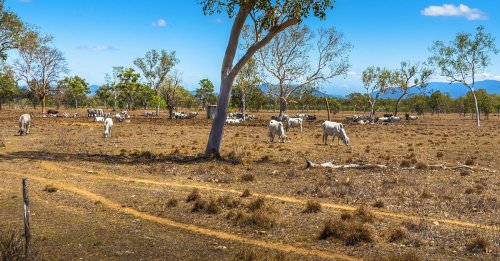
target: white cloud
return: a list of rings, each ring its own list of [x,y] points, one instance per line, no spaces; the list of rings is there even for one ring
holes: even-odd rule
[[[103,51],[114,51],[119,50],[116,48],[111,46],[105,45],[80,45],[82,46],[78,46],[77,49],[85,50],[90,51],[96,52]]]
[[[217,18],[213,21],[215,21],[215,23],[219,23],[219,24],[224,22],[225,21],[221,18]]]
[[[166,20],[162,19],[157,19],[157,20],[152,22],[152,25],[156,27],[165,27],[167,24]]]
[[[484,20],[488,19],[484,12],[477,8],[471,8],[466,5],[462,4],[457,6],[450,4],[445,4],[441,6],[430,6],[421,11],[421,14],[425,16],[453,16],[464,17],[469,20]]]
[[[356,76],[357,74],[357,72],[353,71],[349,71],[348,70],[347,75],[352,76]]]

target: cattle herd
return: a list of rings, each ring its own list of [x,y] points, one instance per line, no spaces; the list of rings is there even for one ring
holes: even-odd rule
[[[268,126],[268,135],[270,142],[274,142],[274,138],[277,134],[279,138],[279,142],[283,143],[288,139],[284,131],[289,131],[293,128],[296,128],[303,132],[303,125],[304,121],[314,121],[318,118],[314,115],[298,114],[294,116],[283,115],[278,117],[272,116]],[[113,118],[120,122],[130,118],[130,116],[127,111],[122,111],[118,113],[105,112],[101,109],[88,108],[87,111],[87,117],[92,118],[94,122],[103,122],[104,126],[104,130],[103,137],[107,138],[111,136],[111,128],[113,125]],[[323,143],[328,145],[328,136],[332,136],[332,143],[337,136],[339,144],[341,140],[345,145],[349,145],[349,138],[342,123],[330,121],[324,121],[322,125]],[[396,123],[401,122],[402,118],[391,114],[384,114],[383,117],[360,116],[356,115],[346,117],[346,124],[377,124]],[[226,119],[226,124],[238,124],[248,120],[256,119],[255,115],[239,113],[229,113]],[[30,134],[30,130],[32,114],[22,114],[19,119],[19,136]],[[190,119],[198,116],[198,112],[192,112],[188,113],[180,112],[174,112],[175,119]],[[48,110],[44,117],[69,117],[71,115],[65,112],[61,114],[55,110]],[[405,118],[407,122],[417,120],[419,116],[413,116],[406,113]],[[155,116],[157,113],[145,111],[144,116],[146,117]],[[73,113],[71,117],[77,117],[77,113]]]

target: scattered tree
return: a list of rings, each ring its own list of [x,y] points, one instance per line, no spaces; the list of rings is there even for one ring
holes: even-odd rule
[[[75,77],[66,77],[58,82],[58,88],[63,91],[63,95],[71,97],[73,99],[75,106],[76,109],[78,109],[78,101],[80,100],[81,101],[85,99],[86,95],[90,93],[90,89],[87,82],[82,78],[78,76],[73,76]]]
[[[386,93],[390,87],[391,81],[391,72],[385,68],[375,67],[369,67],[363,71],[362,75],[362,79],[366,92],[366,96],[371,107],[370,114],[371,121],[374,122],[375,108],[376,103],[379,99],[381,95]]]
[[[208,79],[203,79],[199,81],[200,88],[196,89],[195,97],[199,99],[204,109],[207,105],[214,104],[217,100],[217,96],[215,95],[213,83]]]
[[[257,84],[261,81],[259,75],[257,63],[254,59],[250,59],[246,65],[242,68],[238,75],[236,79],[236,84],[241,94],[240,96],[241,98],[240,111],[243,115],[243,119],[245,119],[245,116],[247,104],[247,96],[248,92],[250,92],[252,88],[255,88]]]
[[[132,99],[136,93],[140,85],[140,83],[138,82],[140,75],[139,73],[135,73],[135,70],[132,68],[123,68],[120,73],[117,74],[119,81],[117,85],[117,89],[124,95],[126,102],[126,109],[131,111],[131,107]]]
[[[19,53],[19,58],[13,63],[18,77],[26,83],[32,92],[37,94],[39,96],[42,106],[42,113],[45,113],[46,103],[46,97],[51,84],[55,84],[59,78],[61,74],[68,72],[65,58],[60,51],[51,47],[43,45],[35,48],[23,48]]]
[[[168,75],[159,88],[159,93],[166,103],[167,108],[169,113],[169,118],[172,119],[173,117],[173,111],[177,108],[181,101],[182,96],[179,90],[183,87],[180,86],[181,80],[180,76],[176,71],[170,75]]]
[[[438,68],[443,76],[448,77],[450,84],[456,82],[461,83],[469,89],[473,97],[476,114],[476,125],[480,127],[480,112],[475,91],[476,75],[485,69],[491,64],[490,55],[499,53],[495,45],[495,39],[491,34],[486,33],[483,26],[479,26],[475,35],[473,36],[469,33],[458,33],[453,41],[446,45],[441,41],[435,41],[433,45],[430,49],[432,55],[429,59],[430,63]]]
[[[147,52],[144,58],[138,58],[134,60],[134,64],[141,70],[145,79],[146,79],[147,85],[159,95],[159,91],[158,89],[165,80],[168,74],[171,70],[178,62],[175,56],[175,52],[169,52],[162,50],[160,54],[159,52],[153,49],[153,50]],[[159,116],[160,110],[160,99],[157,99],[156,115]]]
[[[13,94],[17,92],[17,84],[14,78],[14,74],[11,68],[7,66],[3,65],[5,66],[2,66],[3,71],[0,71],[0,110],[2,110],[2,104],[6,102],[10,99]]]
[[[392,81],[395,86],[393,89],[393,94],[398,90],[402,91],[395,105],[394,112],[395,117],[398,112],[398,108],[403,97],[407,95],[410,89],[419,88],[423,91],[429,82],[430,77],[433,75],[433,71],[425,67],[425,65],[418,63],[412,65],[410,62],[402,62],[399,69],[395,70],[391,77],[393,77]]]

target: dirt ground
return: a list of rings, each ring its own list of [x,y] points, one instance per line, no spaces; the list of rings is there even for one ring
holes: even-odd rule
[[[133,113],[130,122],[115,122],[109,139],[104,139],[102,123],[95,123],[88,117],[66,118],[43,118],[35,112],[30,135],[17,136],[17,120],[22,111],[6,110],[0,112],[0,239],[4,241],[8,232],[23,231],[21,177],[28,177],[31,206],[31,221],[34,253],[39,260],[320,260],[328,259],[351,260],[500,260],[500,118],[493,116],[476,129],[473,121],[456,115],[426,115],[415,122],[386,125],[345,125],[351,145],[322,144],[321,125],[327,114],[317,111],[318,121],[305,123],[303,132],[295,130],[287,132],[289,139],[286,143],[270,143],[267,137],[267,124],[272,112],[257,113],[258,119],[226,127],[221,160],[202,158],[211,124],[202,114],[196,119],[172,120],[161,118],[144,118],[139,111]],[[339,164],[366,163],[387,165],[385,170],[306,168],[305,158],[317,163],[333,161]],[[472,169],[434,169],[428,165],[443,164],[451,168],[467,163]],[[333,115],[333,120],[342,121],[346,114]]]

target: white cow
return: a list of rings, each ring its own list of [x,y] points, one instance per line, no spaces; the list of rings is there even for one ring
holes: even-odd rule
[[[287,122],[286,123],[285,130],[288,131],[289,131],[290,128],[296,128],[300,127],[300,131],[303,132],[303,119],[301,118],[288,118]]]
[[[111,126],[113,126],[113,120],[110,118],[106,118],[104,122],[104,132],[103,136],[106,138],[110,137],[111,135]]]
[[[349,145],[349,139],[346,133],[342,123],[333,122],[329,121],[325,121],[322,125],[323,133],[323,140],[325,145],[328,145],[328,135],[332,135],[332,144],[334,141],[335,137],[338,137],[338,143],[339,143],[341,139],[346,145]]]
[[[98,116],[97,115],[94,119],[94,122],[104,122],[105,121],[104,117]]]
[[[19,129],[18,134],[19,132],[20,136],[26,135],[30,133],[31,117],[31,115],[29,114],[24,114],[20,116],[19,121]]]
[[[284,143],[287,138],[285,134],[285,131],[283,127],[283,123],[278,121],[272,120],[271,120],[268,127],[269,129],[269,136],[270,142],[273,142],[274,140],[274,136],[277,134],[281,143]]]
[[[230,124],[237,124],[241,123],[241,119],[237,119],[227,118],[225,121],[225,123]]]

